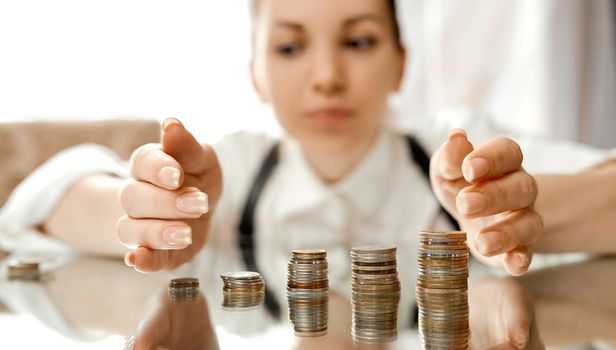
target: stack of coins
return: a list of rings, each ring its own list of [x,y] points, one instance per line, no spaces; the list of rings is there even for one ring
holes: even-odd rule
[[[376,343],[394,341],[397,337],[397,319],[401,288],[397,271],[396,246],[364,246],[351,249],[352,273],[352,338],[357,342]]]
[[[24,280],[35,281],[40,280],[40,270],[38,261],[22,260],[12,260],[8,262],[8,276],[9,280]]]
[[[173,301],[178,301],[195,300],[199,293],[199,280],[196,278],[178,278],[170,281],[168,287],[169,292],[170,296]]]
[[[293,250],[291,259],[288,264],[288,274],[287,295],[289,307],[289,318],[292,325],[297,336],[306,337],[314,337],[323,335],[327,333],[329,291],[328,274],[328,266],[325,250],[316,249],[314,250]]]
[[[240,271],[236,272],[229,272],[221,274],[223,282],[223,301],[222,305],[224,309],[233,310],[247,310],[256,308],[263,303],[265,294],[265,284],[263,278],[258,272],[246,271]]]
[[[468,296],[467,292],[468,266],[469,251],[466,245],[466,233],[458,231],[454,232],[421,232],[418,259],[418,274],[416,288],[416,292],[419,311],[419,333],[424,349],[444,348],[451,349],[467,349],[470,334],[469,323]]]

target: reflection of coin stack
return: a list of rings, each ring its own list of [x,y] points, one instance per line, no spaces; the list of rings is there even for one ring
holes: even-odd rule
[[[35,281],[40,279],[40,270],[38,261],[22,260],[13,260],[8,262],[8,276],[9,280],[24,280]]]
[[[195,300],[199,293],[199,280],[196,278],[179,278],[171,280],[168,287],[170,296],[173,301],[178,301]]]
[[[466,234],[462,232],[421,232],[418,259],[418,267],[419,271],[417,279],[416,292],[419,311],[419,332],[422,343],[424,349],[442,348],[453,349],[468,349],[469,327],[468,297],[467,293],[468,261],[469,254],[466,244]]]
[[[263,303],[265,292],[264,293],[265,285],[262,277],[258,272],[244,271],[238,272],[229,272],[221,275],[224,284],[223,289],[223,308],[227,309],[242,310],[251,309],[257,307]]]
[[[293,255],[288,264],[288,276],[287,295],[289,307],[289,318],[292,325],[297,336],[307,336],[312,337],[324,335],[327,331],[328,313],[328,293],[329,289],[328,278],[328,264],[326,258],[326,250],[294,250]]]
[[[351,249],[352,271],[352,333],[354,341],[363,342],[383,342],[394,341],[397,336],[397,316],[401,289],[397,271],[396,246],[364,246]]]

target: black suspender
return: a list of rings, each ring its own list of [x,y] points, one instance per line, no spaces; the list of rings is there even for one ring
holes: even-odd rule
[[[430,179],[430,158],[420,145],[415,141],[413,137],[407,135],[406,138],[408,145],[410,153],[413,159],[420,167],[424,176],[429,183]],[[455,230],[460,230],[459,224],[455,218],[443,207],[441,205],[440,210],[445,216],[448,221]]]
[[[254,217],[258,201],[267,181],[278,162],[279,146],[277,142],[268,153],[253,183],[246,202],[242,212],[239,228],[239,245],[244,262],[248,270],[255,271],[259,271],[256,263],[254,239]],[[429,181],[429,165],[430,159],[427,154],[412,136],[405,136],[409,147],[409,154],[415,163],[419,165],[425,178]],[[280,318],[281,308],[270,289],[266,288],[264,303],[268,311],[276,318]],[[441,211],[445,214],[448,220],[456,230],[459,230],[459,224],[445,209],[441,207]]]
[[[244,262],[248,270],[253,271],[259,271],[256,264],[254,240],[254,216],[258,200],[265,185],[275,167],[278,162],[279,147],[277,142],[268,153],[253,183],[243,210],[239,227],[239,244]],[[265,287],[264,303],[267,309],[277,320],[280,316],[280,306],[269,288]]]

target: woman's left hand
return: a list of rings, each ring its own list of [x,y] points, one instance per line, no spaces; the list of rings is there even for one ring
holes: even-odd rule
[[[456,129],[449,134],[448,139],[432,158],[430,166],[431,183],[439,201],[458,221],[463,230],[467,232],[469,246],[476,256],[492,265],[504,268],[509,274],[517,276],[523,274],[528,270],[532,257],[532,246],[540,237],[543,231],[543,222],[541,217],[534,209],[534,203],[537,196],[537,185],[535,179],[522,168],[523,155],[517,143],[510,139],[502,137],[491,139],[475,149],[468,139],[464,130]]]

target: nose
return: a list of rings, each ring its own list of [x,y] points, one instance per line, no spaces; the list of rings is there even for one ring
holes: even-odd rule
[[[312,86],[314,91],[325,96],[332,96],[344,92],[346,88],[346,82],[342,55],[335,48],[322,46],[316,48],[313,56],[312,75]]]

